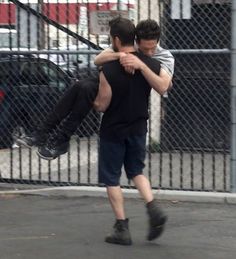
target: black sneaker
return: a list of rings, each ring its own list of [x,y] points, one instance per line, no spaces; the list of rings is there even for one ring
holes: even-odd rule
[[[43,132],[34,131],[32,134],[26,135],[21,136],[17,138],[15,142],[16,142],[17,145],[22,145],[27,147],[30,148],[34,146],[38,146],[39,147],[45,145],[47,138],[47,134]]]
[[[58,157],[63,154],[67,153],[69,148],[69,140],[62,139],[58,138],[58,139],[55,140],[55,139],[43,146],[39,147],[37,152],[38,156],[44,159],[48,160],[52,160]]]
[[[114,244],[127,245],[132,245],[131,235],[130,234],[128,224],[128,219],[124,219],[126,220],[117,220],[113,228],[113,232],[105,238],[105,242]]]
[[[157,238],[163,233],[165,226],[166,220],[167,222],[167,217],[163,211],[162,211],[158,205],[156,200],[153,200],[147,204],[147,210],[149,217],[149,230],[147,238],[149,241],[153,240]]]

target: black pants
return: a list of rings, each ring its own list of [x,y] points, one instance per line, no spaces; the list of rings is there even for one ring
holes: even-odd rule
[[[48,132],[56,128],[56,126],[60,125],[59,129],[60,133],[58,134],[62,134],[65,138],[69,139],[86,116],[89,112],[93,106],[93,103],[97,95],[98,91],[99,81],[98,77],[91,77],[77,82],[70,88],[66,91],[54,108],[52,112],[48,114],[45,120],[41,126],[40,125],[41,130]]]

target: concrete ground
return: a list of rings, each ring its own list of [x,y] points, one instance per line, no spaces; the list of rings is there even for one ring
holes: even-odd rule
[[[203,259],[232,259],[236,257],[236,206],[224,203],[203,203],[162,201],[161,205],[168,214],[169,219],[166,230],[160,238],[152,242],[146,241],[147,221],[145,209],[141,200],[137,198],[127,198],[125,203],[128,217],[130,218],[130,228],[134,245],[127,247],[104,243],[104,237],[110,230],[113,224],[113,216],[107,199],[103,197],[69,197],[63,196],[12,194],[0,194],[0,259],[7,259],[111,259],[139,259],[143,258],[152,259]]]

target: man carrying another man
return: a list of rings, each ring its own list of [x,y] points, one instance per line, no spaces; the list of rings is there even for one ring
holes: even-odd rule
[[[71,136],[86,116],[93,106],[95,100],[101,93],[98,89],[99,80],[97,76],[88,78],[75,83],[62,97],[52,112],[51,111],[39,127],[38,125],[32,134],[23,136],[17,140],[17,143],[28,147],[35,146],[39,146],[38,155],[45,159],[51,160],[67,152],[69,147],[69,141]],[[161,95],[167,91],[171,83],[174,69],[174,59],[170,52],[161,48],[158,44],[160,35],[160,29],[157,23],[153,20],[147,19],[149,20],[140,21],[136,27],[136,40],[138,50],[144,54],[153,57],[161,62],[161,67],[160,74],[156,75],[146,67],[144,72],[148,81],[152,86],[156,87],[157,91]],[[121,61],[124,65],[128,64],[129,67],[133,67],[137,66],[138,58],[132,55],[125,55],[121,52],[115,52],[111,49],[102,51],[95,59],[95,64],[100,65],[108,61],[118,59],[122,57]],[[53,141],[48,141],[50,134],[59,124],[60,128],[54,136]],[[99,98],[97,98],[95,104],[98,104]]]
[[[148,113],[148,104],[150,93],[152,88],[158,92],[164,93],[170,85],[166,81],[166,88],[157,83],[157,79],[161,69],[160,62],[136,51],[134,47],[135,32],[135,28],[130,20],[122,18],[117,18],[110,21],[110,33],[113,50],[119,53],[123,53],[119,60],[114,60],[103,64],[100,74],[100,80],[99,93],[105,92],[104,99],[101,93],[101,102],[98,101],[97,108],[104,111],[101,124],[100,133],[99,162],[99,183],[104,184],[106,187],[109,200],[115,216],[115,224],[112,233],[105,238],[106,242],[115,244],[126,245],[132,245],[132,240],[124,208],[124,201],[122,191],[120,185],[120,179],[123,165],[125,170],[127,178],[133,181],[141,196],[145,202],[149,219],[149,228],[147,238],[150,241],[160,236],[164,229],[167,217],[158,204],[153,195],[149,180],[143,174],[144,163],[146,150],[146,140]],[[160,35],[160,31],[156,30],[156,40]],[[127,70],[132,73],[127,73]],[[126,69],[122,66],[125,65]]]

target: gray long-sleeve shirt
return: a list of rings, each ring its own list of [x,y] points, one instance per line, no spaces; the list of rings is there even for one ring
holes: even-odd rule
[[[156,52],[153,57],[154,58],[156,58],[161,64],[161,68],[163,68],[166,72],[172,76],[173,76],[174,72],[174,65],[175,61],[173,56],[170,51],[162,48],[163,47],[158,46]]]

